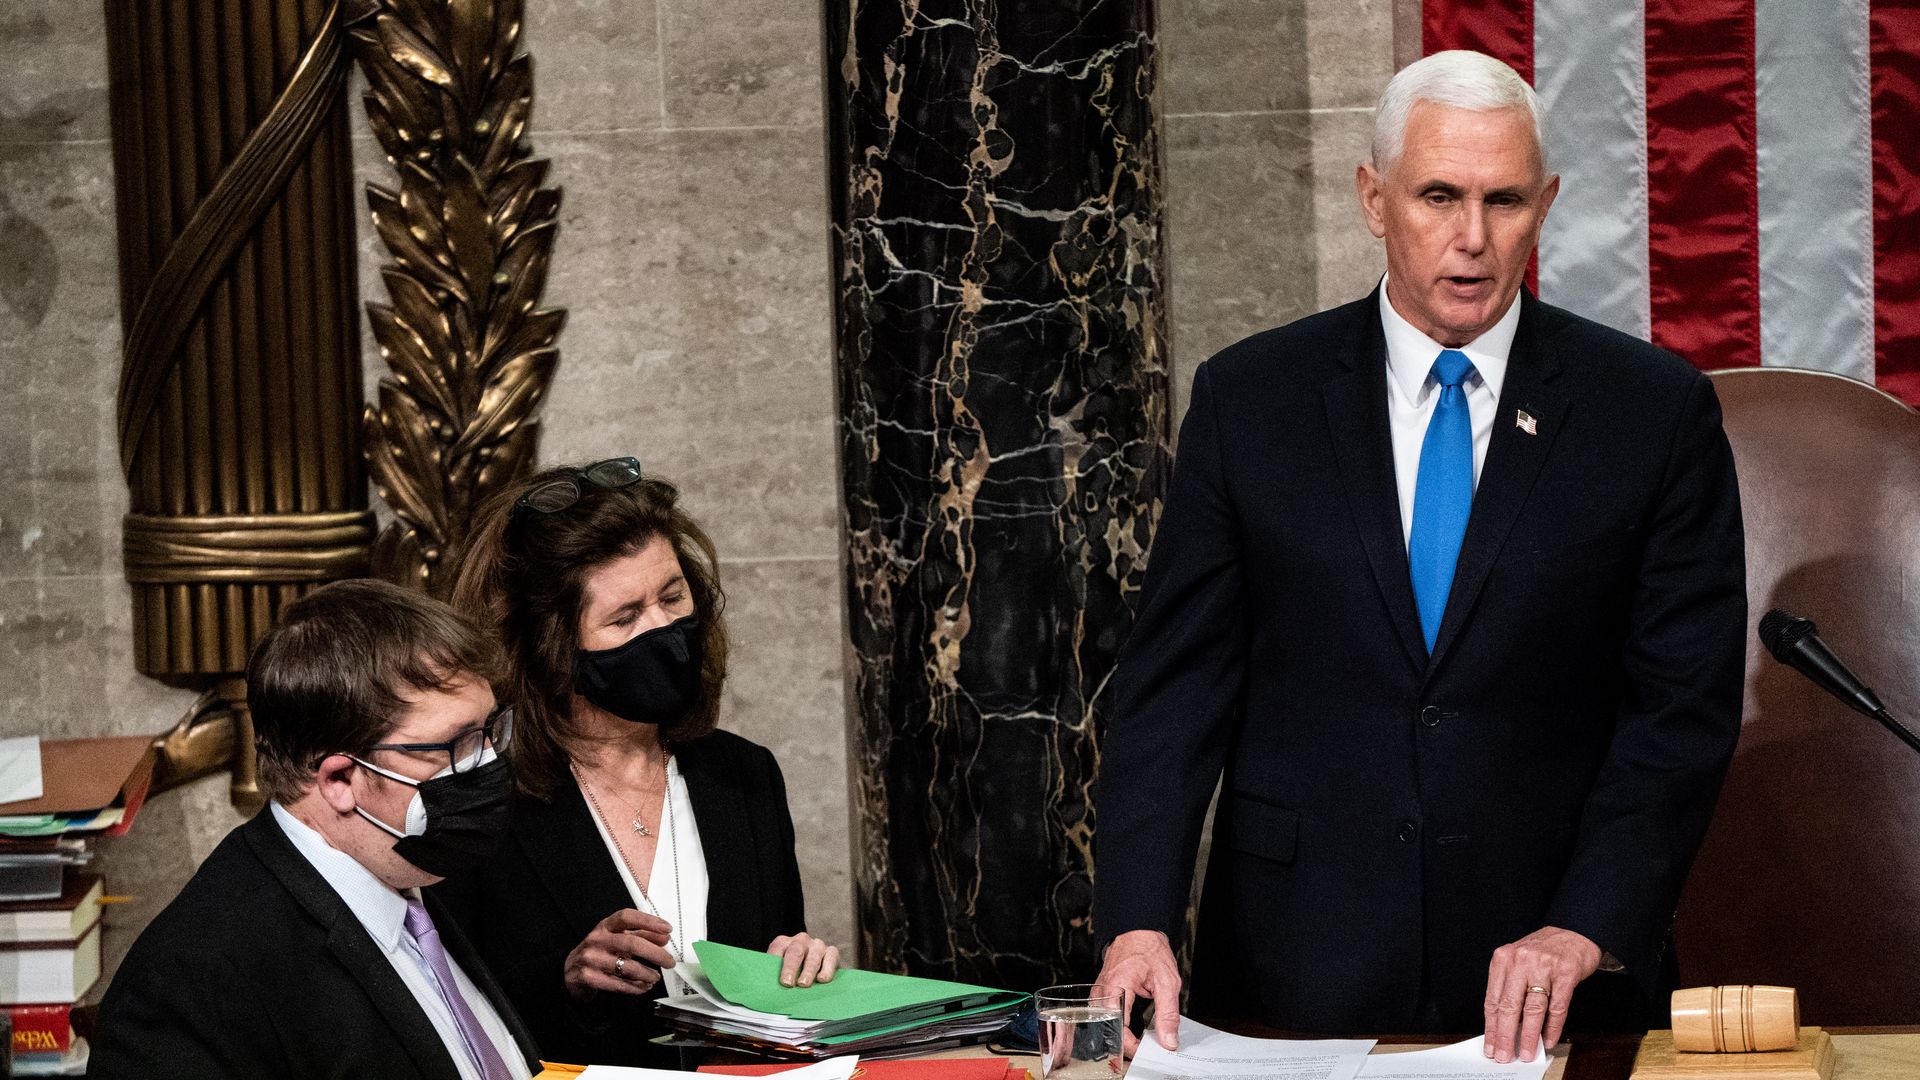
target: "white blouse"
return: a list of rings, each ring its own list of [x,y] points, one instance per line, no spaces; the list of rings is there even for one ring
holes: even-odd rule
[[[659,916],[672,927],[668,953],[691,962],[698,962],[692,944],[706,938],[709,883],[704,853],[685,779],[679,769],[677,756],[668,758],[668,797],[671,801],[671,814],[664,812],[645,894],[641,891],[599,813],[591,815],[636,909]],[[670,968],[663,971],[663,980],[667,994],[692,993]]]

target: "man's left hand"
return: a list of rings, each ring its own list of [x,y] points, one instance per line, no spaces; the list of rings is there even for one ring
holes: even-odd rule
[[[1559,1040],[1567,1018],[1571,998],[1578,985],[1597,970],[1602,952],[1594,942],[1577,932],[1549,926],[1496,950],[1490,964],[1484,1008],[1486,1055],[1501,1063],[1533,1060],[1543,1045],[1550,1050]]]

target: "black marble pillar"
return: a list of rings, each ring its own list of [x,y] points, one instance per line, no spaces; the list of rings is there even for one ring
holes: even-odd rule
[[[838,383],[853,676],[850,739],[855,775],[856,893],[863,960],[870,966],[1027,989],[1096,973],[1089,918],[1093,818],[1090,797],[1112,667],[1128,629],[1168,471],[1169,402],[1152,0],[828,0],[828,103],[836,269]]]

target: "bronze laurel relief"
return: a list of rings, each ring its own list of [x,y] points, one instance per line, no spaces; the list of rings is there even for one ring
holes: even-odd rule
[[[397,173],[398,191],[370,183],[366,191],[375,227],[392,261],[380,269],[390,303],[367,303],[373,334],[392,373],[379,382],[377,403],[365,409],[363,453],[375,487],[397,518],[377,539],[372,560],[379,576],[444,595],[452,578],[440,568],[485,499],[532,468],[538,431],[537,411],[554,374],[564,310],[539,308],[557,228],[560,189],[543,186],[549,163],[532,157],[526,134],[532,106],[532,59],[519,49],[522,0],[360,0],[350,27],[354,51],[370,87],[364,101],[371,127]]]

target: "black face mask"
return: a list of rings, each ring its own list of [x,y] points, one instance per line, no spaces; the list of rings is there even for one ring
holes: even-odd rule
[[[688,616],[644,633],[615,648],[580,652],[576,669],[575,690],[598,708],[630,722],[656,725],[674,723],[689,714],[699,696],[704,645],[697,616]]]
[[[356,812],[396,838],[393,851],[423,871],[444,878],[487,863],[507,828],[511,777],[506,760],[495,757],[462,773],[444,773],[420,782],[360,761],[360,765],[416,789],[416,795],[409,805],[404,831],[398,830],[356,806]]]

